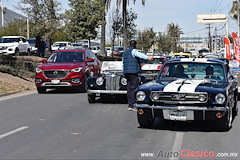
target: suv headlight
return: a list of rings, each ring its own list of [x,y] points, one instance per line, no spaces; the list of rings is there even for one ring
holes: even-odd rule
[[[104,79],[101,77],[100,77],[96,79],[96,84],[100,86],[103,85]]]
[[[137,100],[139,101],[143,101],[146,97],[146,96],[145,92],[141,91],[138,91],[136,95]]]
[[[215,97],[216,102],[219,104],[223,104],[225,102],[226,98],[224,94],[220,93],[218,93]]]
[[[80,68],[75,68],[70,71],[72,72],[81,72],[82,68],[83,67],[78,67]]]
[[[127,85],[127,79],[123,77],[121,80],[121,84],[123,85]]]
[[[42,72],[42,70],[38,68],[36,68],[36,73],[38,73]]]

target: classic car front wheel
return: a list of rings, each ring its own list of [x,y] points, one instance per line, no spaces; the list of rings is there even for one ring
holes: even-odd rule
[[[217,120],[217,124],[219,129],[225,131],[227,131],[231,129],[232,125],[233,117],[232,108],[230,107],[229,109],[223,117]]]
[[[88,95],[88,102],[91,103],[95,103],[95,101],[96,95],[94,94],[90,95]]]
[[[138,122],[140,126],[140,127],[144,128],[148,128],[152,126],[154,121],[154,118],[148,117],[143,117],[138,114],[137,113],[138,118]]]

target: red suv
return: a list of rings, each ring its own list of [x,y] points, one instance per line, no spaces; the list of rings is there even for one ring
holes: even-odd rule
[[[88,77],[98,76],[100,72],[100,61],[96,57],[90,50],[80,49],[72,49],[68,50],[62,50],[54,51],[48,59],[42,60],[43,64],[37,67],[36,69],[35,84],[36,82],[37,91],[40,93],[45,93],[47,88],[68,87],[75,87],[81,89],[82,91],[86,91],[86,87],[85,82]]]

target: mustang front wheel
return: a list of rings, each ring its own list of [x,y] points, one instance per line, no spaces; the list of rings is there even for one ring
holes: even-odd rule
[[[217,122],[219,129],[225,131],[229,131],[231,129],[232,125],[233,117],[232,108],[230,107],[229,109],[223,117],[217,120]]]
[[[143,117],[138,114],[137,113],[138,118],[138,122],[140,126],[140,127],[144,128],[148,128],[151,127],[154,121],[154,118],[148,117]]]

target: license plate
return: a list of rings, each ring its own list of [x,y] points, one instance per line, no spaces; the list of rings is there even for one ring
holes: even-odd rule
[[[59,84],[60,82],[60,80],[52,80],[50,81],[54,84]]]
[[[187,120],[187,111],[174,111],[170,110],[169,113],[169,118],[170,120],[185,121]]]

